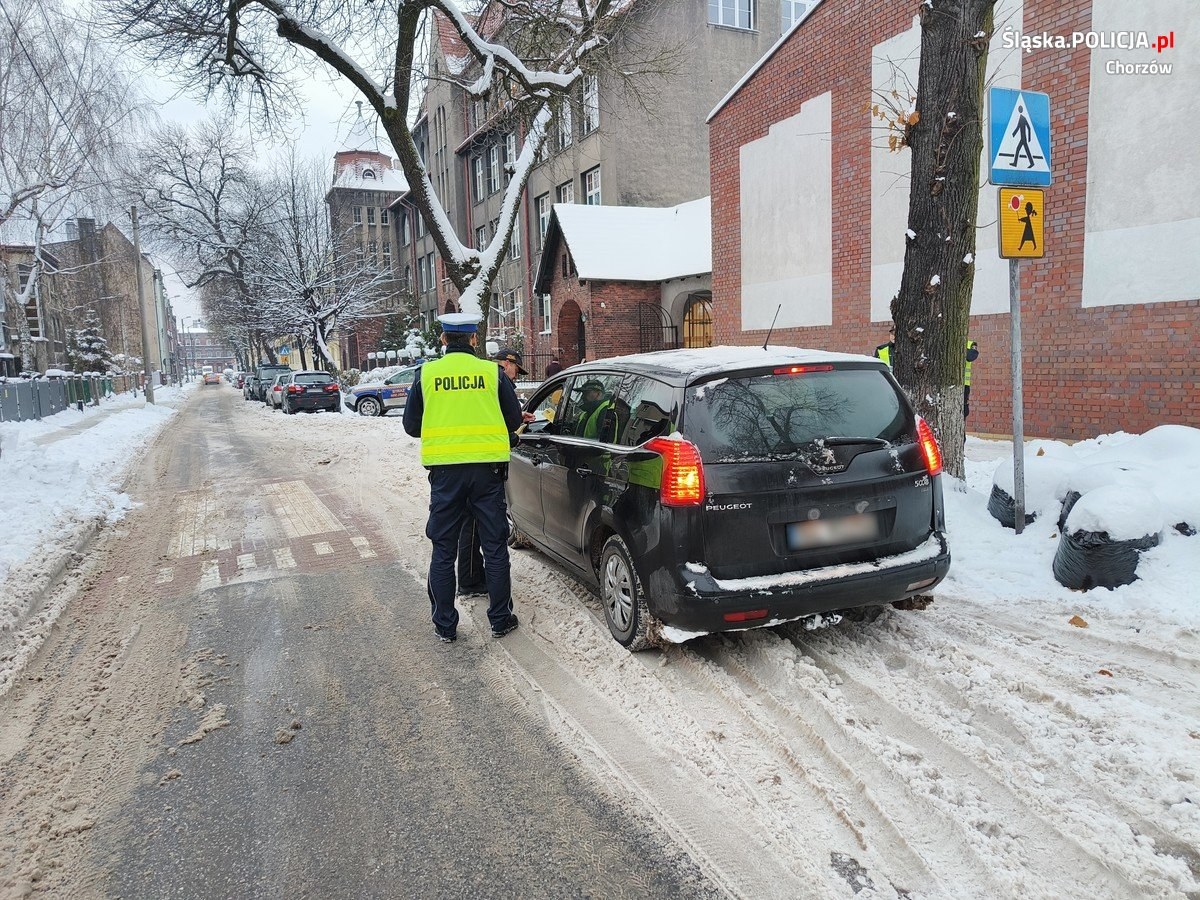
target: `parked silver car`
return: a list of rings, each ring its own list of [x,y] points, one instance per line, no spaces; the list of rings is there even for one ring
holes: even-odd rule
[[[282,408],[282,398],[295,373],[290,371],[289,372],[277,375],[264,392],[264,403],[269,409],[278,410]]]

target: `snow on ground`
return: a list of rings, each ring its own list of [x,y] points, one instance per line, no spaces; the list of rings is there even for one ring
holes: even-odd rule
[[[1113,897],[1193,895],[1200,890],[1200,582],[1200,539],[1166,529],[1161,544],[1143,554],[1135,583],[1111,590],[1071,591],[1056,583],[1050,568],[1058,541],[1056,494],[1064,479],[1098,462],[1144,468],[1144,460],[1121,457],[1132,436],[1115,435],[1075,444],[1030,442],[1027,508],[1041,513],[1019,536],[987,514],[988,495],[1012,461],[1009,443],[968,438],[966,481],[944,480],[953,564],[931,608],[808,631],[798,625],[703,637],[655,654],[630,655],[610,639],[594,596],[535,551],[513,553],[514,597],[523,628],[494,656],[517,682],[528,682],[564,744],[608,783],[629,786],[713,873],[736,866],[737,852],[721,844],[721,833],[751,835],[758,848],[804,883],[824,885],[814,896],[900,897],[1061,896]],[[116,491],[118,468],[170,413],[129,408],[74,434],[45,424],[3,425],[5,513],[54,548],[86,517],[117,515],[129,503]],[[284,417],[257,404],[236,404],[233,424],[325,462],[347,501],[386,519],[406,569],[422,580],[429,553],[423,530],[428,494],[415,442],[404,434],[398,417],[369,419],[349,414]],[[70,491],[41,458],[53,452],[68,463]],[[37,480],[42,488],[23,491],[20,512],[6,486]],[[637,760],[664,753],[671,765],[647,771]],[[464,618],[460,643],[470,648],[473,608]],[[672,806],[671,785],[681,783],[685,800]],[[19,566],[20,553],[4,548],[6,565]],[[110,460],[105,472],[88,462],[95,454]],[[606,724],[610,711],[624,724],[618,733]],[[1102,522],[1119,512],[1110,505],[1100,512]],[[1189,446],[1182,436],[1165,450]]]

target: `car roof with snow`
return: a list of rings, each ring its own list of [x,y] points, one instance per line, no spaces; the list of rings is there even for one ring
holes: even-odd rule
[[[712,375],[733,373],[770,367],[837,363],[868,364],[876,368],[886,368],[886,364],[876,357],[783,346],[718,346],[705,348],[669,350],[607,358],[571,367],[570,373],[602,372],[614,368],[655,376],[677,385],[687,384]]]

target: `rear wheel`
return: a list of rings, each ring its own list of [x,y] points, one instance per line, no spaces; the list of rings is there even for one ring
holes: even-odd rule
[[[382,405],[379,400],[373,397],[361,397],[357,404],[357,411],[360,415],[371,417],[381,415],[382,411]]]
[[[653,646],[649,636],[651,618],[644,596],[642,587],[627,546],[621,537],[614,534],[607,539],[602,549],[599,570],[600,593],[607,624],[615,640],[633,653]]]

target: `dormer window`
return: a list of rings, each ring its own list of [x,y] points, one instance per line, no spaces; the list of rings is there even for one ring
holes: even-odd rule
[[[368,179],[375,179],[376,175],[372,169],[363,169],[363,178]]]

